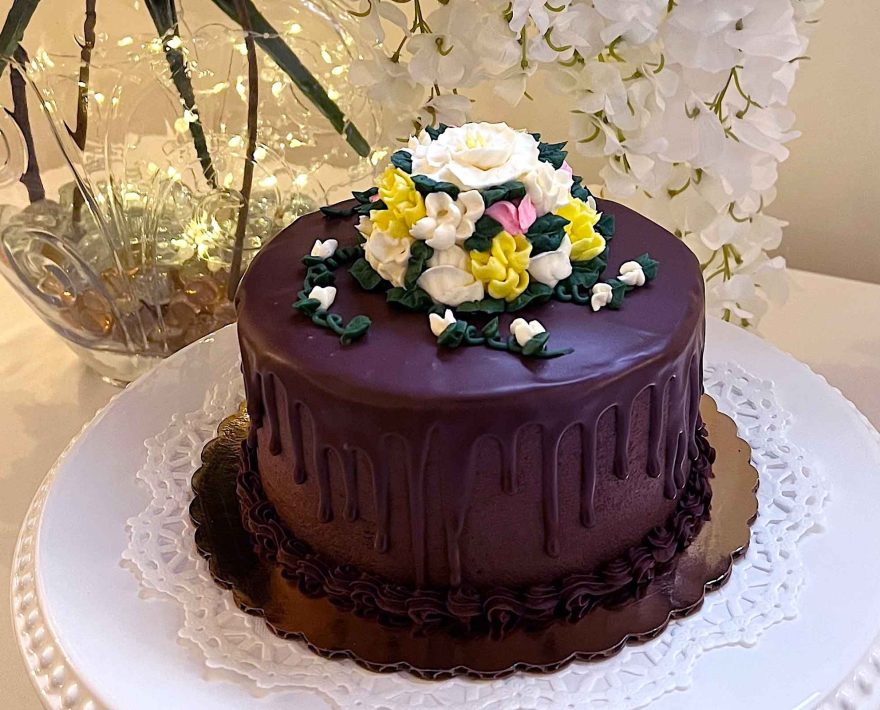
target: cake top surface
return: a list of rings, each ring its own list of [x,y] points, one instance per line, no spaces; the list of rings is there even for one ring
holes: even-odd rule
[[[336,239],[341,248],[357,246],[356,217],[335,218],[316,213],[306,215],[283,231],[263,249],[246,273],[238,295],[240,340],[265,368],[282,376],[291,370],[330,395],[349,401],[384,402],[390,407],[436,407],[448,402],[512,398],[522,406],[524,399],[544,392],[564,390],[582,398],[586,390],[575,385],[605,385],[642,367],[660,367],[678,357],[703,326],[703,283],[697,260],[682,242],[648,219],[621,205],[597,200],[599,208],[615,212],[617,235],[607,268],[616,271],[627,254],[649,251],[664,263],[662,275],[628,299],[619,310],[603,309],[594,313],[590,308],[553,300],[531,306],[529,316],[540,321],[552,336],[551,346],[572,349],[572,353],[553,359],[522,357],[485,347],[440,348],[424,313],[407,311],[387,302],[382,292],[366,292],[346,269],[336,270],[334,312],[347,322],[355,315],[365,315],[373,324],[361,339],[343,346],[338,335],[325,328],[315,327],[307,315],[293,308],[308,270],[302,259],[316,239]],[[501,328],[506,329],[517,314],[500,314]],[[492,317],[478,314],[469,318],[480,326]]]

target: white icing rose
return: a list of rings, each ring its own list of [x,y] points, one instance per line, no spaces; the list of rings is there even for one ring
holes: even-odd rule
[[[334,239],[329,239],[325,240],[316,240],[311,250],[310,255],[314,257],[324,258],[325,259],[331,257],[335,252],[338,247],[338,241]]]
[[[556,171],[550,163],[540,161],[533,171],[523,177],[522,181],[526,188],[527,194],[534,206],[538,217],[554,211],[566,205],[571,201],[571,190],[573,183],[571,173],[561,169]]]
[[[621,265],[618,279],[627,285],[633,287],[639,287],[645,285],[646,279],[642,266],[638,262],[632,261],[628,261]]]
[[[332,286],[324,287],[316,286],[308,293],[308,298],[318,300],[320,304],[318,310],[322,310],[327,311],[332,305],[335,300],[337,289]]]
[[[510,325],[510,332],[514,337],[519,346],[523,347],[534,337],[546,331],[543,325],[537,320],[527,321],[522,318],[516,318]]]
[[[519,179],[535,170],[539,163],[538,143],[530,134],[514,130],[503,123],[470,123],[462,126],[448,128],[433,141],[424,144],[420,141],[411,141],[408,147],[412,154],[412,174],[422,174],[436,180],[450,182],[464,189],[480,189]]]
[[[476,221],[482,216],[485,209],[483,199],[476,190],[459,193],[458,199],[453,201],[448,194],[440,192],[431,193],[424,199],[427,215],[415,223],[409,232],[413,237],[423,240],[434,249],[445,249],[465,240],[473,234]]]
[[[438,338],[451,325],[455,324],[456,320],[451,310],[447,308],[443,316],[435,313],[429,314],[429,322],[430,328],[433,334]]]
[[[608,305],[611,301],[613,297],[612,287],[609,284],[600,282],[594,285],[591,290],[591,306],[593,311],[595,312]]]
[[[484,288],[481,282],[477,281],[469,271],[450,264],[429,267],[418,279],[418,285],[429,294],[435,302],[454,307],[469,301],[481,300],[484,295]]]
[[[555,251],[541,253],[536,256],[531,256],[528,268],[530,278],[553,288],[561,280],[571,275],[572,269],[570,258],[572,247],[569,236],[565,234],[559,246]]]
[[[397,239],[371,225],[371,231],[364,245],[364,252],[366,260],[381,277],[396,286],[403,286],[409,258],[412,240],[408,238]]]

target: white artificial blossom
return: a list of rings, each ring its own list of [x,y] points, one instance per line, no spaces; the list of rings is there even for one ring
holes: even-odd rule
[[[743,325],[754,325],[770,301],[784,295],[784,260],[769,253],[778,246],[783,223],[764,213],[774,200],[779,163],[788,157],[787,143],[797,136],[787,101],[823,0],[482,0],[478,3],[431,0],[358,0],[352,15],[359,19],[369,51],[353,63],[349,77],[381,104],[385,145],[390,148],[419,127],[464,123],[476,107],[467,92],[479,84],[489,85],[496,96],[513,104],[530,99],[530,89],[542,84],[560,96],[548,112],[570,111],[569,162],[577,163],[579,155],[603,160],[601,195],[627,202],[676,234],[697,254],[705,275],[709,312]],[[468,154],[467,136],[450,136],[448,148],[463,158],[451,175],[441,178],[456,183],[455,171],[469,176],[485,168]],[[534,158],[525,153],[489,161],[484,172],[504,175],[508,163]],[[551,200],[554,184],[547,182],[531,188],[536,198]],[[431,163],[431,157],[416,149],[419,162]],[[539,131],[542,126],[515,126]]]

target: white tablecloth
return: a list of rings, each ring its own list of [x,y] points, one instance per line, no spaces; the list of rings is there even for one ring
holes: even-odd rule
[[[80,364],[73,352],[23,304],[6,282],[0,278],[0,438],[0,594],[0,707],[24,710],[41,707],[27,677],[13,635],[8,598],[11,559],[19,527],[39,482],[69,441],[118,390],[106,384]],[[792,293],[787,305],[772,309],[761,325],[761,333],[774,344],[812,367],[850,398],[877,427],[880,422],[880,286],[798,271],[791,271]]]

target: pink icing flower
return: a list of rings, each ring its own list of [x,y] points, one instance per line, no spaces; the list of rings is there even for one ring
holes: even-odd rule
[[[504,230],[513,235],[526,233],[537,217],[535,207],[527,195],[516,205],[509,201],[500,201],[490,206],[485,213],[501,224]]]
[[[561,164],[560,170],[561,170],[571,176],[573,175],[573,171],[571,167],[567,162],[568,161],[563,161],[562,166]]]

